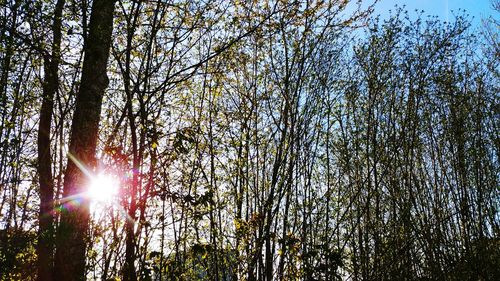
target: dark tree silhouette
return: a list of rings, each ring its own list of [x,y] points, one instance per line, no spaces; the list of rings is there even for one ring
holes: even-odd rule
[[[108,85],[107,66],[111,41],[115,1],[103,0],[95,0],[92,4],[92,10],[89,25],[89,33],[84,48],[84,58],[80,88],[76,98],[75,109],[71,127],[71,135],[69,147],[70,155],[65,173],[63,195],[60,205],[61,219],[57,230],[55,264],[54,268],[56,280],[85,280],[85,265],[89,226],[89,200],[83,195],[85,186],[88,182],[86,171],[92,173],[96,165],[95,155],[102,101],[105,89]],[[70,207],[67,203],[72,201],[76,203]]]

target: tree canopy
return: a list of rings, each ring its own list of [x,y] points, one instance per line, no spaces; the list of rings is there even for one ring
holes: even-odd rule
[[[38,1],[0,0],[0,280],[490,280],[500,280],[500,93],[498,19],[487,19],[481,27],[471,27],[468,16],[458,15],[448,23],[433,17],[412,17],[399,7],[384,21],[372,12],[377,1],[321,0],[287,1],[161,0],[56,0]],[[491,4],[499,12],[498,0]]]

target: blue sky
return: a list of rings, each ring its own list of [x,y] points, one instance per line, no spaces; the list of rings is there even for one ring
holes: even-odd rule
[[[481,23],[481,19],[491,16],[498,19],[500,14],[492,9],[492,2],[489,0],[405,0],[379,0],[379,2],[376,6],[375,10],[375,14],[381,14],[383,19],[387,15],[390,9],[394,10],[395,5],[401,6],[405,5],[407,10],[411,12],[411,16],[416,14],[412,12],[416,9],[424,10],[426,15],[436,15],[442,20],[453,20],[453,13],[457,14],[458,10],[461,9],[466,10],[470,17],[474,17],[472,22],[473,26],[477,26]]]

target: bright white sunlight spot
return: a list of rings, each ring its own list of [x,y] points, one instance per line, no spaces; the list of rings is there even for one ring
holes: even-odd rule
[[[99,174],[91,179],[90,185],[88,189],[88,196],[92,199],[90,200],[106,203],[111,201],[118,194],[119,186],[118,180],[114,177],[110,175],[104,174]]]

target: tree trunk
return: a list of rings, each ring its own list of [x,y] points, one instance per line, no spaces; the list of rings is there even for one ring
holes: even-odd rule
[[[85,56],[83,64],[81,84],[76,100],[76,106],[72,124],[72,129],[69,148],[69,157],[65,175],[63,193],[64,197],[61,201],[61,218],[56,237],[55,280],[85,280],[85,254],[89,221],[89,200],[80,194],[85,191],[85,187],[88,182],[85,172],[80,169],[81,164],[89,169],[93,169],[96,163],[95,153],[103,94],[108,84],[108,80],[106,72],[113,25],[114,1],[108,0],[95,0],[93,2],[89,27],[88,39],[85,43]]]
[[[60,56],[62,13],[65,4],[65,0],[58,0],[55,7],[52,30],[53,34],[52,51],[51,57],[45,57],[44,62],[45,76],[43,86],[43,99],[41,108],[37,142],[38,148],[38,168],[40,191],[40,199],[39,222],[37,251],[38,261],[38,268],[37,281],[48,281],[53,280],[54,245],[53,236],[53,224],[54,220],[53,213],[54,186],[51,168],[52,165],[50,143],[50,134],[53,110],[54,96],[58,88],[58,71]]]

